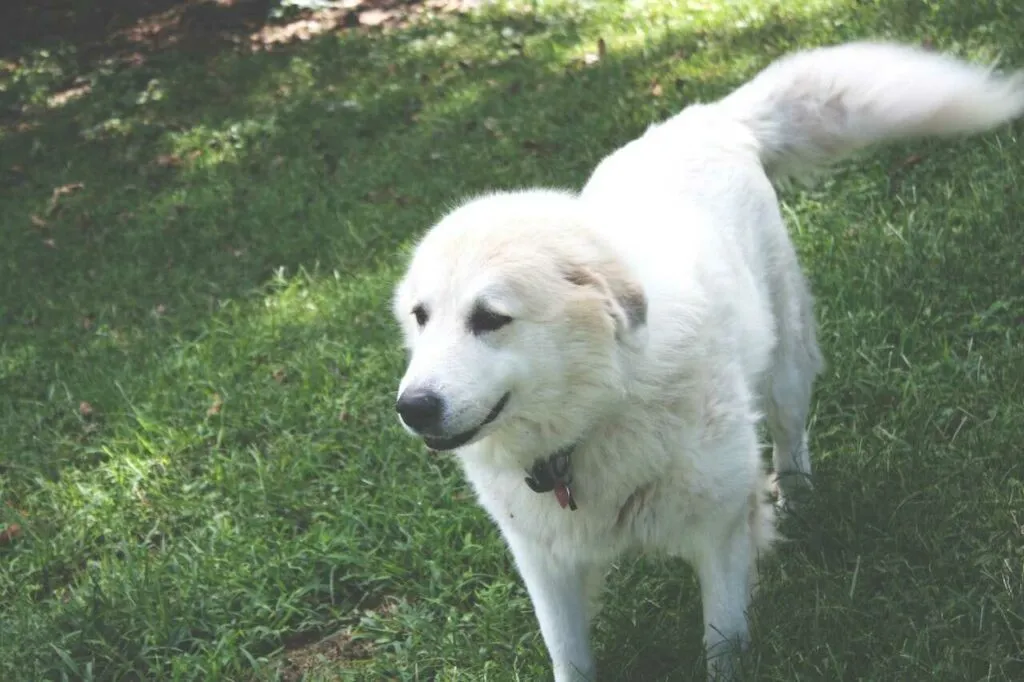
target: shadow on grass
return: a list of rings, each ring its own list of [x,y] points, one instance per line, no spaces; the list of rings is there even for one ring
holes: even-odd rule
[[[729,70],[733,45],[758,44],[757,64],[792,46],[814,21],[778,18],[742,31],[673,35],[641,51],[611,51],[597,67],[583,68],[563,55],[584,40],[579,17],[555,14],[547,23],[531,16],[491,14],[384,34],[341,35],[271,53],[222,55],[211,62],[183,57],[152,66],[87,74],[96,84],[80,97],[27,115],[24,131],[8,131],[2,140],[8,178],[2,196],[8,235],[0,314],[13,344],[23,339],[26,358],[44,350],[51,362],[67,361],[84,348],[117,345],[118,336],[138,336],[153,324],[186,336],[202,333],[208,316],[226,302],[258,292],[279,268],[335,271],[351,279],[397,264],[396,246],[422,231],[450,202],[468,193],[529,183],[578,186],[604,152],[694,99],[716,97],[743,76]],[[662,65],[667,69],[665,96],[656,98],[633,75]],[[5,373],[6,389],[21,397],[39,396],[16,370]],[[66,76],[43,73],[39,92]],[[610,114],[599,109],[611,90],[616,107]],[[523,55],[522,41],[539,35],[530,52]],[[685,62],[699,53],[699,65],[691,70]],[[106,326],[110,331],[99,342],[95,333]]]
[[[100,0],[84,3],[67,0],[38,0],[30,3],[5,3],[0,9],[0,58],[17,59],[35,51],[44,50],[73,54],[79,67],[84,69],[102,62],[138,63],[164,50],[209,55],[250,42],[250,36],[269,25],[286,23],[293,17],[274,16],[282,4],[279,0]]]
[[[922,24],[942,46],[958,40],[1012,46],[1009,4],[891,2],[868,9],[845,3],[818,13],[779,7],[742,28],[727,23],[680,31],[632,20],[652,36],[640,41],[621,27],[626,10],[487,13],[383,32],[344,33],[265,53],[165,54],[132,68],[78,72],[72,59],[33,57],[11,76],[25,112],[3,132],[0,204],[5,236],[0,285],[0,413],[4,507],[0,519],[18,522],[22,535],[0,549],[10,577],[1,583],[11,638],[0,643],[0,670],[42,678],[90,665],[96,677],[146,678],[268,672],[263,658],[284,643],[359,620],[385,661],[419,645],[419,669],[440,671],[475,636],[460,630],[442,654],[430,654],[432,623],[473,611],[484,593],[497,614],[512,567],[446,462],[422,464],[390,418],[391,386],[401,367],[386,308],[403,248],[451,202],[470,192],[529,184],[579,186],[604,153],[690,101],[717,97],[775,56],[793,47],[886,32],[918,40]],[[689,664],[699,652],[699,621],[678,624],[680,610],[696,614],[695,593],[663,573],[643,578],[644,602],[612,605],[612,623],[639,623],[631,641],[606,643],[605,659],[620,662],[640,645],[643,655],[619,666],[624,679],[656,679]],[[823,300],[844,297],[843,282],[857,280],[857,254],[881,258],[898,271],[906,256],[871,241],[819,280]],[[407,595],[404,610],[392,619],[361,614],[384,594]],[[579,61],[608,30],[609,52],[592,67]],[[543,664],[534,642],[501,651]],[[853,405],[879,399],[878,386],[850,391]],[[813,543],[827,564],[850,550]],[[826,226],[839,228],[847,216],[820,210]],[[843,518],[832,518],[837,537],[850,537]],[[651,630],[686,637],[643,640]],[[901,295],[889,287],[881,300],[891,305]],[[427,547],[442,547],[445,557],[428,557]],[[852,534],[863,545],[876,537]]]

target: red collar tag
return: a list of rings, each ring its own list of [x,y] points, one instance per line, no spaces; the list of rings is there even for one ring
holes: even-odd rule
[[[557,500],[562,509],[568,507],[575,512],[577,506],[572,494],[571,490],[566,482],[560,481],[555,484],[554,491]]]

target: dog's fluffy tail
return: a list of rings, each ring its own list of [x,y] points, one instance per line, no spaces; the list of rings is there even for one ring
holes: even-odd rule
[[[904,45],[860,42],[799,52],[779,60],[718,103],[732,120],[737,120],[753,131],[761,160],[770,177],[806,177],[831,162],[867,146],[902,137],[979,133],[1024,114],[1024,70],[1011,75],[998,75],[993,69]]]

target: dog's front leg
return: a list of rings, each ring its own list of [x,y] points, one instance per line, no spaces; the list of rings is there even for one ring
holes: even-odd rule
[[[705,641],[709,680],[720,682],[733,681],[736,677],[739,654],[749,642],[747,611],[750,601],[754,566],[751,529],[745,513],[740,518],[725,524],[716,523],[717,528],[708,530],[704,544],[695,562],[700,584],[704,619]]]
[[[584,588],[587,564],[574,563],[540,547],[528,539],[509,533],[506,538],[532,601],[541,632],[553,665],[555,682],[593,682],[596,678],[595,666],[588,642],[588,606]]]

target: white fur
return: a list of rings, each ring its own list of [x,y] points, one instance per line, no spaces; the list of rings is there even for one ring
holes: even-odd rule
[[[399,390],[430,388],[446,401],[439,435],[457,434],[479,425],[505,393],[511,395],[505,410],[456,453],[482,504],[502,531],[532,599],[557,681],[594,679],[595,665],[588,642],[588,621],[596,610],[604,571],[627,549],[655,550],[690,561],[700,580],[710,672],[732,676],[735,646],[748,640],[746,613],[755,574],[755,559],[773,538],[774,513],[767,502],[756,427],[763,412],[774,443],[774,468],[783,495],[790,496],[807,482],[811,471],[805,428],[814,377],[821,368],[811,298],[779,212],[770,176],[798,174],[873,143],[908,135],[969,133],[985,130],[1024,112],[1022,77],[1006,78],[950,58],[892,45],[854,44],[799,53],[776,63],[719,103],[691,106],[604,159],[580,193],[533,190],[479,196],[451,212],[419,243],[394,302],[412,356]],[[524,482],[525,470],[536,460],[573,443],[573,487],[579,511],[560,508],[553,494],[536,494]],[[472,309],[480,304],[514,319],[502,329],[475,335],[466,326]],[[422,304],[430,317],[420,329],[410,312]]]

